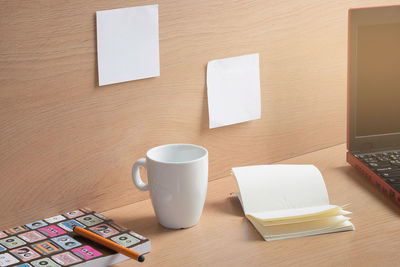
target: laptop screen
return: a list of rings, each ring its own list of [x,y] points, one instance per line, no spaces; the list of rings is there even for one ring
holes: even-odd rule
[[[400,6],[377,8],[355,9],[349,11],[349,70],[348,74],[349,100],[348,146],[351,151],[373,151],[400,148]]]
[[[393,23],[391,24],[386,24],[359,26],[358,30],[357,53],[357,85],[356,116],[356,136],[364,136],[400,133],[400,23]]]

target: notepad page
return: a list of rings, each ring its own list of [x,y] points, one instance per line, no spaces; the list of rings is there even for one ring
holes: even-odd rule
[[[268,211],[264,212],[250,213],[246,216],[252,216],[260,220],[266,221],[285,220],[289,219],[302,218],[306,216],[315,216],[319,214],[335,210],[340,207],[336,205],[325,205],[321,206],[314,206],[302,208],[287,209]]]
[[[277,236],[264,236],[263,238],[267,241],[271,241],[284,239],[302,237],[317,235],[332,233],[347,231],[351,231],[355,229],[353,225],[350,221],[345,221],[340,225],[333,229],[326,229],[322,231],[311,231],[306,233],[294,234],[293,234],[289,236],[285,235]]]
[[[264,226],[269,226],[280,225],[296,223],[305,222],[309,222],[327,218],[334,216],[343,215],[350,215],[351,213],[340,208],[340,207],[337,209],[330,210],[327,212],[321,213],[317,215],[305,216],[292,218],[290,219],[275,220],[269,221],[259,220],[257,219],[258,222]]]
[[[297,216],[291,212],[285,214],[284,210],[289,210],[304,209],[301,213],[296,215],[316,213],[335,208],[338,206],[329,205],[329,199],[325,184],[321,174],[317,168],[313,165],[288,165],[282,164],[280,165],[266,165],[250,166],[233,168],[232,170],[239,186],[241,201],[245,214],[256,214],[261,219],[267,219],[272,216],[278,218],[284,216],[286,217]]]
[[[262,225],[276,225],[284,223],[286,224],[291,223],[302,221],[310,221],[320,217],[326,217],[340,215],[347,215],[351,214],[351,212],[343,210],[344,207],[349,205],[348,204],[340,206],[333,205],[313,207],[294,209],[280,210],[276,211],[247,214],[246,217],[252,217],[258,220],[264,224]],[[241,197],[240,192],[236,192],[234,193],[238,198],[243,209],[243,205]]]
[[[250,219],[250,221],[263,237],[267,241],[290,238],[299,237],[329,233],[352,230],[354,230],[354,226],[349,220],[350,218],[342,216],[337,216],[330,218],[321,220],[317,222],[312,223],[308,223],[292,224],[281,226],[273,226],[267,227],[260,225],[255,219]]]
[[[310,222],[303,222],[290,224],[271,226],[262,226],[259,222],[255,221],[258,225],[262,227],[262,235],[289,235],[299,233],[305,233],[311,231],[321,231],[325,229],[333,229],[338,225],[350,219],[351,218],[341,215],[337,215],[339,216],[335,216],[314,221]]]

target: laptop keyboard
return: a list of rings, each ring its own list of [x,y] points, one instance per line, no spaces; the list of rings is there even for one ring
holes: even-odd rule
[[[353,155],[357,158],[367,166],[373,171],[387,183],[391,186],[397,191],[400,192],[400,151],[391,151],[387,152],[383,152]]]

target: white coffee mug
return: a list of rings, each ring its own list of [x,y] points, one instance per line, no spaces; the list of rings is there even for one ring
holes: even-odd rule
[[[146,158],[141,158],[133,165],[132,172],[132,179],[137,188],[143,191],[149,190],[151,199],[155,213],[160,224],[168,228],[177,229],[190,227],[196,225],[200,218],[203,208],[206,196],[208,180],[208,151],[204,148],[200,146],[189,144],[167,144],[150,149],[146,154]],[[148,183],[144,183],[140,177],[139,166],[144,167],[147,171]]]

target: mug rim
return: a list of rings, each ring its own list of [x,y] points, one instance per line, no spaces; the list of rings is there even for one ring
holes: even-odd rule
[[[205,147],[193,144],[183,143],[176,143],[172,144],[166,144],[157,146],[150,149],[146,152],[146,157],[152,161],[159,163],[166,164],[182,164],[193,163],[201,160],[207,157],[208,155],[208,151]],[[154,157],[149,156],[149,153],[153,152],[155,150],[161,149],[166,147],[170,147],[172,146],[183,146],[194,147],[203,151],[204,153],[204,155],[192,160],[176,162],[168,161],[162,161],[155,159],[154,158]]]

